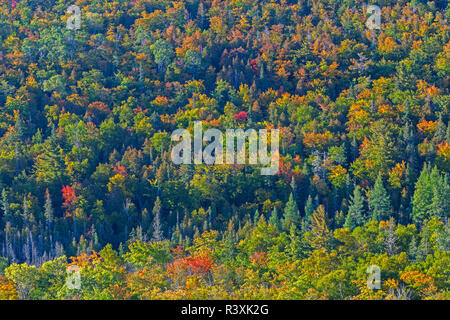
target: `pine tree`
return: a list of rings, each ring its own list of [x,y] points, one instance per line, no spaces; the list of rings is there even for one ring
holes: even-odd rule
[[[306,219],[310,219],[314,211],[313,201],[311,195],[308,195],[308,197],[305,206],[304,210],[305,212],[305,217]]]
[[[412,202],[413,206],[412,211],[412,218],[415,224],[419,224],[423,221],[431,216],[433,211],[432,209],[433,195],[433,187],[431,184],[428,166],[425,164],[417,181],[415,185],[415,189]]]
[[[254,216],[253,223],[254,221],[254,225],[258,225],[257,224],[259,220],[260,216],[258,209],[256,209]]]
[[[293,194],[291,193],[288,201],[285,208],[284,213],[283,226],[285,230],[289,230],[291,224],[297,225],[300,221],[300,216],[298,208],[296,203],[293,197]]]
[[[320,205],[314,212],[312,216],[312,223],[311,235],[312,233],[311,246],[316,249],[327,248],[330,244],[332,236],[329,230],[328,225],[328,221],[324,206]]]
[[[282,226],[280,226],[280,221],[278,217],[278,214],[277,209],[275,206],[272,211],[271,215],[269,219],[269,224],[276,226],[278,229]]]
[[[349,208],[344,227],[350,228],[352,230],[358,226],[362,226],[365,222],[364,201],[363,195],[361,194],[359,186],[357,186],[354,191],[354,193],[351,199]]]
[[[160,220],[161,202],[158,196],[155,202],[152,212],[154,216],[153,225],[153,235],[152,240],[158,242],[163,240],[163,234],[161,222]]]
[[[301,237],[298,234],[297,227],[296,229],[295,225],[291,225],[289,232],[289,242],[288,251],[291,257],[294,261],[299,260],[303,258],[302,255],[304,251],[303,249],[303,245]]]
[[[338,211],[340,212],[336,211],[334,223],[335,223],[336,228],[340,228],[344,225],[345,221],[345,216],[343,211],[342,210]]]
[[[435,166],[432,171],[430,175],[430,183],[433,188],[433,194],[431,206],[432,214],[442,221],[446,220],[450,214],[450,203],[449,205],[450,197],[450,187],[448,183],[448,175],[442,176],[440,175],[436,166]]]
[[[302,232],[304,232],[309,231],[311,226],[312,220],[312,216],[314,212],[314,207],[313,200],[310,194],[308,197],[304,208],[305,214],[305,215],[301,222],[301,228]]]
[[[410,242],[409,245],[408,250],[408,254],[411,260],[415,260],[416,259],[417,251],[417,244],[416,237],[413,237]]]
[[[6,191],[4,188],[2,191],[1,208],[3,212],[3,217],[5,225],[9,220],[10,219],[9,215],[9,211],[10,207]]]
[[[295,179],[295,178],[296,177],[292,176],[290,184],[294,198],[296,198],[297,185]]]
[[[51,232],[53,220],[54,211],[53,210],[52,203],[49,191],[50,190],[46,189],[45,198],[45,203],[44,207],[45,211],[44,210],[44,215],[49,232]]]
[[[369,208],[372,214],[372,220],[375,221],[385,220],[389,219],[390,211],[390,198],[385,189],[383,185],[381,174],[379,174],[375,182],[374,188],[370,192],[369,204]]]
[[[437,236],[437,249],[443,252],[449,251],[450,249],[450,227],[447,223],[447,225],[445,225],[443,230],[441,231],[443,232],[439,232]]]
[[[182,241],[183,239],[180,231],[178,227],[176,227],[176,228],[172,235],[171,239],[171,243],[173,244],[182,245]]]

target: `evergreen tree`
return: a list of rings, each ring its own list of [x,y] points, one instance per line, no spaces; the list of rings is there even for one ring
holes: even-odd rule
[[[254,221],[254,225],[258,225],[257,224],[259,220],[260,216],[258,209],[256,209],[254,216],[253,223]]]
[[[440,175],[436,166],[435,166],[432,171],[430,175],[430,183],[433,188],[433,194],[431,206],[432,214],[442,221],[446,220],[450,214],[450,207],[449,203],[450,199],[450,187],[448,183],[448,175],[442,176]]]
[[[270,222],[268,223],[275,226],[279,229],[281,227],[280,225],[280,221],[278,215],[277,209],[275,206],[272,211],[271,215],[268,222]]]
[[[314,211],[313,201],[311,195],[308,195],[308,197],[305,206],[304,210],[305,212],[305,218],[308,220],[310,220],[310,218],[312,215]]]
[[[425,220],[422,228],[421,237],[417,250],[416,259],[420,261],[424,261],[430,253],[430,242],[429,244],[430,233],[427,220]]]
[[[298,208],[296,203],[293,197],[293,194],[291,193],[288,201],[285,208],[284,213],[283,226],[285,230],[289,230],[291,224],[297,225],[300,221],[300,216]]]
[[[410,242],[409,245],[408,250],[408,254],[411,260],[415,260],[416,259],[417,251],[417,244],[416,237],[413,237]]]
[[[431,216],[433,211],[432,209],[433,195],[433,187],[431,184],[428,166],[425,164],[417,181],[415,185],[415,189],[412,202],[413,206],[412,211],[412,218],[415,223],[420,223]]]
[[[44,214],[46,222],[47,227],[49,231],[50,232],[51,232],[53,220],[54,213],[51,199],[50,194],[48,189],[46,189],[45,197]]]
[[[152,240],[158,242],[163,240],[163,234],[161,222],[160,217],[161,206],[161,202],[158,196],[155,202],[152,212],[154,216],[153,225],[153,235]]]
[[[7,222],[10,221],[9,213],[10,207],[8,197],[5,189],[2,189],[2,190],[1,208],[3,212],[3,217],[5,225],[6,225]]]
[[[365,222],[364,201],[363,195],[361,193],[359,186],[357,186],[354,191],[352,198],[351,196],[350,204],[347,216],[345,222],[344,227],[350,228],[352,230],[358,226],[362,226]]]
[[[303,252],[304,252],[303,247],[302,239],[301,238],[298,234],[297,228],[292,224],[289,231],[289,246],[288,251],[291,257],[294,261],[302,258]]]
[[[374,188],[370,192],[369,204],[369,208],[372,214],[372,220],[375,221],[385,220],[389,219],[390,211],[390,198],[385,189],[383,185],[381,174],[379,174],[375,182]]]
[[[324,206],[320,205],[314,212],[312,216],[312,227],[311,232],[312,236],[311,241],[311,246],[316,249],[325,248],[329,247],[332,235],[328,227],[328,221]]]
[[[335,221],[334,219],[335,226],[336,228],[340,228],[344,225],[345,221],[345,215],[343,211],[341,209],[338,213],[338,210],[335,215]]]
[[[447,225],[445,225],[441,233],[440,231],[437,236],[437,249],[443,252],[448,252],[450,249],[450,227],[447,223]]]

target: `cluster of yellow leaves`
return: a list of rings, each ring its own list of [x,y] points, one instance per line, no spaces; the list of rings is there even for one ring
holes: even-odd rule
[[[406,172],[406,165],[405,161],[400,162],[402,163],[397,163],[388,173],[389,177],[388,180],[390,185],[395,188],[401,188],[402,182],[402,180]]]
[[[313,132],[309,133],[305,133],[304,136],[303,142],[307,147],[312,148],[312,147],[320,149],[324,148],[326,146],[330,145],[334,140],[333,134],[329,131],[327,130],[323,133],[317,133]]]
[[[428,121],[424,120],[418,124],[417,127],[420,132],[430,135],[432,135],[435,131],[438,124],[438,122],[436,121]]]
[[[12,281],[7,279],[4,276],[0,275],[0,300],[13,300],[18,299],[18,294],[16,289]]]

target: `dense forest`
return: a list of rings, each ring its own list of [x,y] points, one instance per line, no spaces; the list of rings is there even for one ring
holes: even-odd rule
[[[0,0],[0,299],[450,299],[450,202],[450,93],[450,5],[445,0],[388,0],[368,1],[381,9],[381,28],[367,28],[367,3],[361,0],[56,0]],[[195,121],[202,121],[203,129],[278,129],[280,133],[280,161],[278,174],[265,177],[256,165],[175,165],[171,160],[171,133],[178,128],[192,129]],[[367,267],[376,265],[381,273],[381,288],[369,289]],[[76,267],[81,285],[75,288],[70,285],[68,267]],[[67,10],[73,4],[80,8],[79,15]],[[69,27],[76,14],[81,25]]]

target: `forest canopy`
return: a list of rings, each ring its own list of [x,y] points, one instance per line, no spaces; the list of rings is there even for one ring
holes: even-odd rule
[[[390,0],[369,1],[380,8],[380,28],[370,29],[365,23],[371,16],[364,1],[346,0],[115,0],[0,0],[0,299],[449,299],[450,128],[449,123],[450,37],[448,1]],[[175,165],[170,159],[172,131],[183,127],[191,132],[195,121],[201,121],[204,129],[278,129],[280,133],[280,162],[278,174],[266,177],[253,165]],[[381,288],[374,290],[367,287],[367,267],[375,265],[381,270]],[[81,285],[75,288],[66,279],[76,275]],[[74,4],[81,12],[67,11]]]

